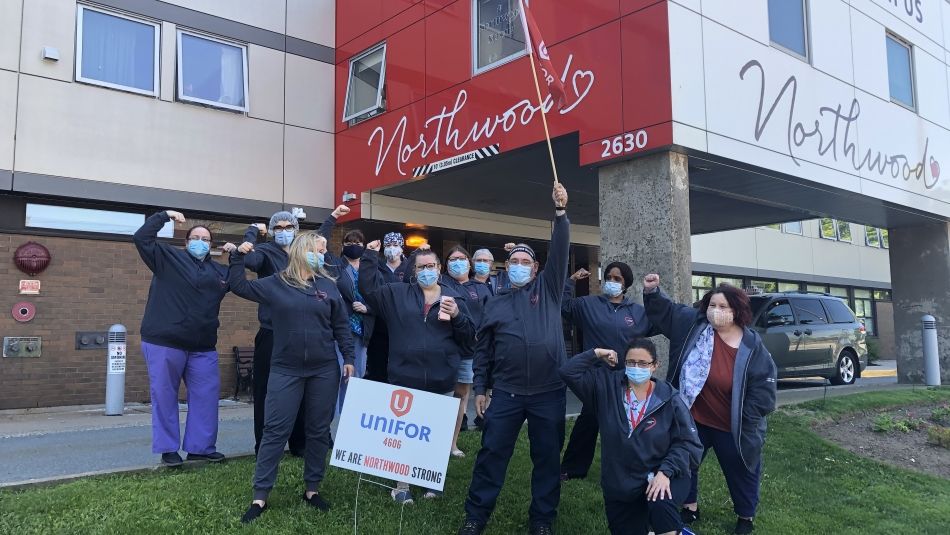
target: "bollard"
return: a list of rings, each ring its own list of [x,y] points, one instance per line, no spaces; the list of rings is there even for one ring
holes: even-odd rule
[[[936,319],[930,315],[923,315],[922,320],[923,353],[925,377],[925,382],[927,386],[940,386],[941,383],[936,324]]]
[[[124,397],[126,362],[126,328],[120,324],[116,324],[109,327],[108,340],[108,349],[107,372],[105,415],[122,415],[124,408]]]

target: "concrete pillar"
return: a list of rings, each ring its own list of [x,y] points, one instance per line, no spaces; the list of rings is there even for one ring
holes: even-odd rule
[[[662,288],[676,300],[683,303],[691,303],[691,258],[688,167],[686,155],[673,152],[664,152],[603,167],[599,171],[600,265],[619,260],[630,265],[637,280],[631,290],[631,297],[640,302],[642,298],[642,276],[653,271],[660,275]],[[664,337],[656,337],[661,360],[658,376],[665,377],[668,343]]]
[[[936,317],[942,384],[950,383],[950,223],[936,223],[889,229],[889,250],[893,303],[894,325],[896,342],[898,378],[899,382],[920,384],[924,382],[921,327],[921,315],[930,314]]]

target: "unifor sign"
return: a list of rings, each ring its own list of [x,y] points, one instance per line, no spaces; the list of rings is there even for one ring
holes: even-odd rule
[[[857,139],[858,124],[861,119],[861,105],[856,97],[849,103],[833,102],[821,106],[816,110],[806,110],[802,119],[796,108],[799,88],[798,78],[790,75],[776,94],[766,94],[767,73],[762,63],[753,59],[744,64],[739,72],[739,79],[753,83],[758,82],[758,100],[755,121],[752,127],[755,140],[759,142],[768,128],[777,128],[783,131],[789,156],[796,165],[801,166],[799,159],[812,160],[816,157],[832,158],[836,163],[841,159],[857,173],[864,171],[890,180],[917,181],[927,190],[935,189],[940,179],[940,163],[930,152],[930,137],[924,137],[919,154],[906,154],[883,147],[859,146]],[[788,109],[786,114],[775,115],[783,103],[782,110]]]

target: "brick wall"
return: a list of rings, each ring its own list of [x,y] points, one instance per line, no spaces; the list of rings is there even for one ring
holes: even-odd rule
[[[0,234],[0,336],[42,336],[44,353],[38,358],[3,358],[0,362],[0,409],[105,403],[106,350],[75,350],[75,331],[106,331],[113,323],[122,323],[128,328],[128,352],[126,376],[126,402],[147,402],[149,398],[147,373],[141,352],[139,331],[151,276],[131,243],[55,237],[32,237],[28,235]],[[221,306],[218,349],[222,397],[232,396],[234,385],[233,346],[251,346],[257,329],[256,304],[228,294]],[[18,246],[30,240],[41,243],[49,249],[53,258],[51,265],[36,278],[42,281],[42,293],[37,296],[18,296],[18,280],[30,277],[19,271],[13,263],[13,253]],[[35,303],[37,310],[36,318],[27,323],[18,323],[10,316],[13,305],[21,300]]]

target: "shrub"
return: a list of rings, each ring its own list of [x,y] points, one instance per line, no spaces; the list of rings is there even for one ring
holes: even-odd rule
[[[866,339],[866,343],[868,354],[868,364],[873,363],[877,361],[881,358],[880,351],[880,344],[878,338],[869,336]]]
[[[896,418],[891,415],[883,414],[876,417],[872,423],[872,431],[877,432],[888,433],[898,431],[903,433],[907,433],[919,430],[924,424],[924,420],[917,418]]]
[[[946,404],[940,407],[937,407],[932,410],[930,419],[934,422],[942,426],[950,426],[950,404]]]
[[[928,428],[928,438],[931,443],[943,448],[950,449],[950,428],[941,426],[932,426]]]

